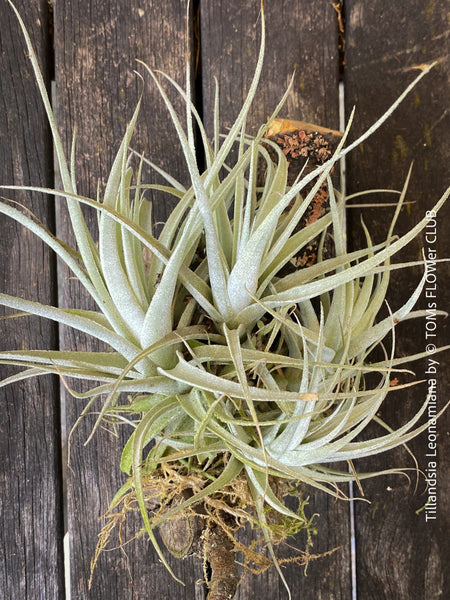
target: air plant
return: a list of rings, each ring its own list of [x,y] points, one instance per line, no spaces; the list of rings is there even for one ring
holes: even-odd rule
[[[188,189],[141,155],[136,174],[132,166],[137,154],[129,148],[139,111],[139,102],[119,147],[102,198],[92,199],[77,194],[73,162],[68,165],[34,50],[21,18],[13,6],[19,21],[51,128],[63,190],[29,187],[18,188],[44,192],[67,204],[78,248],[72,248],[45,229],[37,219],[5,201],[0,210],[40,237],[69,268],[95,302],[98,311],[53,307],[0,293],[0,303],[18,311],[38,315],[83,332],[108,345],[108,351],[88,352],[47,350],[2,352],[0,362],[23,368],[0,385],[50,373],[90,383],[83,414],[88,413],[96,399],[104,399],[94,431],[104,419],[120,421],[125,413],[133,428],[119,464],[128,479],[111,503],[115,513],[139,506],[144,527],[165,566],[170,570],[154,532],[157,528],[171,551],[166,526],[193,522],[199,528],[177,555],[196,550],[213,565],[210,599],[230,598],[237,584],[232,550],[242,550],[245,562],[262,561],[261,554],[236,542],[234,533],[247,523],[259,529],[269,559],[283,577],[275,549],[287,536],[312,526],[305,514],[304,489],[314,487],[338,498],[346,497],[337,485],[375,475],[355,473],[353,461],[405,444],[428,426],[421,421],[427,402],[400,429],[392,430],[376,416],[387,395],[413,384],[389,385],[392,377],[422,355],[395,357],[395,325],[400,321],[424,316],[424,311],[413,309],[425,284],[426,271],[406,303],[380,319],[392,270],[413,264],[391,265],[390,259],[424,229],[426,217],[399,239],[393,230],[406,196],[409,174],[401,192],[384,242],[374,245],[366,228],[366,247],[348,252],[343,227],[346,193],[335,188],[330,174],[341,159],[380,127],[432,65],[426,66],[377,123],[350,145],[344,146],[351,121],[331,157],[289,185],[287,156],[266,136],[289,91],[254,137],[246,133],[248,111],[255,96],[263,62],[265,30],[262,18],[260,53],[247,98],[227,135],[220,135],[217,87],[213,142],[209,140],[191,100],[189,64],[185,91],[168,76],[145,67],[164,99],[180,141],[190,179]],[[151,203],[143,196],[149,188],[179,199],[157,238],[153,234]],[[329,211],[303,228],[298,225],[321,185],[329,186]],[[282,269],[313,240],[319,240],[316,263],[287,274]],[[88,230],[81,211],[82,204],[97,210],[99,227],[98,246]],[[214,571],[214,535],[231,557],[225,574]],[[179,92],[186,109],[184,126],[167,95],[162,80]],[[145,185],[142,174],[148,164],[165,178],[166,185]],[[374,420],[386,428],[383,435],[363,440],[358,435]],[[203,170],[195,158],[197,136],[207,165]],[[298,494],[298,510],[288,509],[283,497]],[[326,257],[322,248],[325,237],[332,239],[333,254]],[[438,212],[450,193],[449,188],[432,209]],[[99,552],[107,542],[109,528],[100,537]],[[352,465],[349,471],[335,466],[342,462]],[[379,347],[382,359],[370,359]]]

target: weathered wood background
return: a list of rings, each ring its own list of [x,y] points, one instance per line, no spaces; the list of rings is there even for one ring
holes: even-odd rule
[[[415,76],[412,66],[438,59],[437,67],[422,81],[385,126],[347,160],[348,191],[379,187],[400,189],[412,159],[415,163],[408,199],[414,202],[401,216],[400,231],[417,222],[450,184],[448,135],[450,130],[449,2],[425,1],[345,0],[342,6],[327,0],[265,0],[268,37],[265,67],[251,122],[257,127],[273,109],[296,68],[295,83],[283,115],[339,128],[339,80],[343,81],[346,114],[357,105],[353,136],[371,124]],[[59,381],[48,377],[0,390],[0,597],[10,600],[73,600],[205,599],[201,565],[190,559],[172,565],[186,587],[173,582],[144,538],[102,556],[89,592],[87,584],[101,516],[122,479],[117,465],[123,441],[102,430],[87,447],[82,447],[92,424],[87,418],[72,438],[71,469],[66,469],[65,440],[83,405],[67,396],[61,405]],[[33,40],[48,86],[55,80],[53,100],[62,134],[68,148],[75,125],[78,131],[77,170],[80,194],[95,194],[98,180],[103,183],[143,83],[134,74],[136,57],[182,81],[186,47],[190,47],[195,74],[195,101],[208,126],[212,121],[214,75],[220,80],[222,127],[226,127],[238,112],[254,70],[259,38],[259,0],[196,0],[187,15],[185,0],[59,0],[53,5],[45,0],[15,0]],[[309,565],[307,576],[295,566],[286,569],[294,600],[429,600],[450,598],[450,415],[448,411],[439,421],[437,520],[427,521],[420,511],[427,498],[422,477],[416,491],[404,476],[379,477],[365,483],[364,492],[371,503],[355,502],[353,516],[348,504],[312,492],[310,509],[320,514],[313,551],[322,552],[341,545],[340,550]],[[0,183],[54,186],[52,144],[19,27],[6,0],[0,0]],[[32,235],[3,218],[0,224],[0,289],[14,295],[69,306],[86,304],[76,284]],[[135,146],[180,178],[185,177],[174,134],[154,87],[146,80],[143,106]],[[88,347],[88,340],[33,317],[1,321],[1,349],[23,347]],[[246,577],[236,598],[286,599],[286,594],[274,570],[257,577]],[[390,423],[403,423],[425,398],[427,388],[423,385],[392,396],[382,412]],[[67,219],[51,199],[23,193],[16,196],[60,235],[68,235]],[[425,324],[419,322],[403,327],[399,352],[425,350]],[[414,466],[404,448],[366,461],[359,469]],[[409,270],[393,281],[390,304],[396,308],[418,280],[421,271]],[[364,219],[376,239],[383,235],[393,210],[389,208],[364,209]],[[447,205],[437,217],[437,247],[439,258],[450,255]],[[449,309],[449,265],[444,263],[438,269],[438,308]],[[448,400],[449,354],[438,357],[439,406]],[[409,444],[421,469],[427,468],[427,434]],[[350,209],[348,217],[350,246],[360,239],[360,209]],[[423,237],[410,245],[405,256],[416,260],[425,241]],[[440,320],[438,343],[449,342],[448,321]],[[70,563],[65,576],[63,537],[67,531]],[[157,204],[157,219],[164,220],[171,206]],[[192,35],[186,38],[186,19],[190,19]],[[424,377],[424,367],[417,366],[418,377]]]

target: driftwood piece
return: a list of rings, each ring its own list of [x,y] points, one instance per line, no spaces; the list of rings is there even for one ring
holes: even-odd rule
[[[238,582],[238,577],[237,577],[233,543],[224,531],[219,526],[213,526],[206,530],[204,535],[205,539],[204,553],[205,559],[210,566],[211,576],[208,582],[209,593],[206,600],[230,600],[235,594]]]
[[[159,528],[159,533],[164,544],[171,554],[177,558],[183,558],[190,555],[199,555],[202,550],[202,542],[201,537],[205,526],[205,522],[201,517],[189,514],[173,518],[163,524]],[[173,506],[180,504],[186,499],[185,495],[179,494],[172,503]]]

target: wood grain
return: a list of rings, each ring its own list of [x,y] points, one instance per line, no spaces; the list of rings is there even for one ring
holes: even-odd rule
[[[39,600],[62,600],[64,593],[62,540],[63,536],[62,488],[60,454],[59,392],[55,378],[45,377],[37,380],[29,380],[1,389],[0,401],[0,595],[6,599],[27,598]],[[0,183],[5,184],[51,186],[53,182],[51,145],[49,132],[17,20],[7,2],[0,2],[0,43]],[[35,236],[3,215],[0,220],[0,288],[2,292],[51,304],[56,296],[55,263],[49,252]],[[54,348],[57,341],[55,325],[32,316],[1,321],[1,349],[40,348]],[[20,0],[15,4],[23,16],[34,44],[46,81],[50,80],[49,38],[46,2]],[[47,227],[54,228],[53,201],[41,195],[18,192],[14,193],[2,191],[2,195],[12,198],[34,212]],[[17,369],[2,368],[0,378],[10,375]]]
[[[138,58],[153,68],[163,69],[183,85],[186,41],[186,2],[179,0],[138,2],[125,0],[107,2],[65,2],[57,4],[55,27],[56,79],[59,119],[65,143],[69,146],[75,125],[78,132],[76,169],[79,193],[95,197],[98,181],[102,190],[128,121],[131,117],[140,93],[144,89],[143,103],[133,147],[164,168],[169,168],[173,176],[183,178],[184,174],[174,130],[151,79],[136,62]],[[104,427],[97,433],[87,447],[83,447],[95,420],[94,414],[83,421],[72,436],[71,467],[68,471],[68,522],[71,544],[71,579],[72,599],[121,600],[152,597],[160,599],[202,597],[203,591],[195,586],[195,580],[202,578],[201,565],[194,565],[192,559],[178,562],[169,558],[178,577],[187,584],[184,588],[172,578],[160,562],[147,539],[143,537],[125,546],[123,553],[119,549],[101,555],[93,580],[92,590],[87,589],[91,558],[94,552],[100,527],[99,517],[105,512],[112,497],[125,480],[119,469],[119,462],[127,431],[122,431],[118,437]],[[61,269],[60,286],[60,303],[65,306],[89,306],[89,301],[76,283]],[[91,341],[66,329],[62,331],[61,344],[63,348],[95,348]],[[82,408],[82,403],[67,396],[66,418],[68,430],[72,428]],[[155,202],[155,220],[165,219],[171,206],[164,198],[153,198]],[[68,221],[62,210],[58,225],[60,235],[70,239]],[[136,519],[125,535],[131,537],[142,525],[137,514]],[[144,85],[133,71],[136,67],[144,77]],[[96,216],[89,214],[88,219],[94,230]],[[145,174],[146,181],[151,182],[152,175]],[[169,87],[169,96],[175,96]]]
[[[250,129],[257,130],[275,108],[285,91],[294,70],[296,70],[294,85],[280,116],[314,123],[338,130],[338,71],[337,15],[330,3],[319,2],[283,1],[277,2],[265,2],[267,36],[265,61],[257,96],[250,114]],[[231,125],[244,101],[254,72],[259,48],[260,24],[260,2],[236,0],[220,3],[208,0],[200,3],[201,41],[201,70],[204,122],[212,133],[214,97],[214,76],[218,79],[220,87],[220,119],[222,132]],[[289,566],[284,571],[294,600],[342,599],[351,597],[349,507],[344,503],[335,503],[331,497],[310,491],[310,512],[319,514],[317,520],[318,534],[314,541],[313,552],[320,553],[342,546],[335,554],[310,562],[306,577],[301,567]],[[276,571],[272,569],[258,576],[248,575],[235,594],[238,599],[257,598],[286,599],[287,593]],[[304,540],[299,539],[295,541],[301,549]],[[283,555],[291,555],[287,550]]]
[[[450,114],[448,109],[450,61],[449,56],[447,9],[444,4],[431,2],[387,3],[377,0],[369,3],[352,0],[346,3],[346,58],[345,87],[348,112],[354,104],[357,108],[354,136],[372,123],[389,105],[415,76],[414,65],[439,60],[438,64],[415,89],[384,127],[348,159],[349,191],[379,187],[401,189],[412,159],[414,164],[407,200],[414,202],[403,211],[397,231],[404,232],[420,220],[444,191],[450,180],[450,156],[446,137],[450,127]],[[358,597],[370,600],[392,599],[415,600],[450,597],[450,578],[447,567],[450,559],[450,545],[447,533],[450,519],[449,463],[446,459],[450,445],[450,416],[448,412],[438,420],[437,488],[438,492],[437,520],[425,520],[426,511],[417,513],[427,500],[424,477],[419,477],[418,491],[414,491],[415,475],[411,472],[412,483],[400,476],[372,480],[364,484],[365,494],[372,504],[357,503],[357,549]],[[427,386],[423,385],[392,396],[386,402],[382,415],[391,426],[406,422],[426,398]],[[439,258],[449,255],[449,239],[446,230],[450,208],[448,203],[437,216],[437,240],[428,242],[423,235],[408,246],[401,258],[412,260],[420,258],[421,247],[436,249]],[[425,350],[425,321],[398,326],[398,355]],[[394,276],[388,302],[393,310],[399,307],[418,282],[423,271],[419,267]],[[390,467],[414,467],[414,463],[403,449],[384,455],[380,455],[359,465],[362,470],[375,470]],[[364,211],[364,218],[376,240],[383,238],[393,209],[376,208]],[[431,357],[439,361],[437,377],[439,408],[448,400],[449,352]],[[439,309],[448,310],[450,303],[448,287],[449,267],[447,263],[438,265],[436,301]],[[419,468],[425,470],[430,459],[426,457],[428,437],[426,433],[408,445],[417,458]],[[358,244],[360,237],[359,215],[356,210],[349,213],[349,232],[352,244]],[[440,345],[449,342],[448,320],[438,319],[438,338],[427,340]],[[419,379],[428,377],[425,361],[412,365]],[[424,294],[419,302],[422,308],[435,299]]]

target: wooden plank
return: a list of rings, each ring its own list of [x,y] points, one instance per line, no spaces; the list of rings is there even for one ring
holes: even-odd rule
[[[448,110],[449,85],[448,4],[431,2],[387,3],[378,0],[369,3],[349,0],[346,5],[346,54],[345,89],[347,108],[357,105],[354,135],[372,123],[400,93],[417,73],[412,66],[437,59],[440,63],[415,89],[385,126],[347,161],[349,191],[379,187],[401,188],[411,161],[415,161],[407,199],[415,203],[403,211],[397,231],[403,232],[421,219],[443,192],[450,180],[450,157],[446,135],[450,128],[450,114]],[[450,558],[448,528],[450,513],[450,484],[448,454],[450,447],[450,415],[448,411],[437,423],[438,445],[437,457],[428,457],[427,442],[434,443],[433,430],[429,430],[408,445],[416,456],[420,470],[426,471],[429,461],[437,463],[437,515],[421,509],[427,500],[424,477],[419,477],[418,491],[414,490],[415,473],[410,473],[412,483],[399,476],[372,480],[364,484],[365,494],[372,504],[357,503],[357,549],[358,597],[366,599],[425,599],[450,597],[450,579],[447,568]],[[406,324],[398,328],[398,355],[425,350],[427,343],[444,344],[450,340],[448,322],[438,318],[437,338],[425,339],[425,321]],[[426,398],[427,384],[393,396],[386,402],[382,415],[391,426],[406,422]],[[430,237],[417,239],[402,256],[411,259],[419,259],[421,249],[436,250],[439,258],[449,256],[450,250],[446,230],[450,209],[449,204],[438,214],[434,240],[434,222],[430,222]],[[438,265],[436,299],[431,278],[427,297],[423,293],[419,305],[424,308],[436,300],[439,309],[448,310],[450,299],[448,287],[449,263]],[[397,308],[420,280],[421,268],[394,275],[389,300],[391,309]],[[375,470],[390,467],[415,466],[404,449],[360,463],[361,470]],[[439,361],[436,374],[438,405],[441,409],[448,398],[449,352],[428,357]],[[364,210],[364,219],[377,240],[383,238],[393,209]],[[349,217],[349,230],[353,243],[358,243],[359,215],[351,210]],[[412,365],[419,378],[435,378],[425,372],[429,363]]]
[[[77,178],[80,193],[96,197],[97,181],[103,189],[109,169],[143,86],[142,82],[132,71],[137,68],[143,75],[146,71],[135,62],[136,57],[152,67],[163,69],[183,85],[186,38],[186,2],[179,0],[138,2],[126,0],[99,2],[92,0],[84,3],[62,2],[57,4],[55,28],[56,76],[59,119],[65,142],[69,147],[73,129],[77,126]],[[125,431],[117,438],[105,429],[101,429],[87,447],[82,446],[91,431],[95,419],[94,415],[84,420],[73,435],[71,453],[71,468],[68,472],[68,525],[71,538],[71,582],[72,598],[119,599],[152,597],[160,599],[204,597],[201,589],[194,582],[202,577],[201,566],[189,559],[179,562],[172,560],[175,572],[186,584],[185,588],[173,580],[159,560],[146,538],[133,541],[120,550],[104,553],[100,558],[94,577],[91,592],[87,588],[91,561],[95,548],[100,524],[98,519],[105,511],[112,497],[125,480],[119,469],[119,461],[125,438]],[[169,168],[173,176],[184,178],[184,173],[174,131],[150,78],[146,74],[143,104],[134,146],[164,168]],[[60,302],[66,306],[90,306],[81,289],[62,272]],[[62,334],[62,348],[93,348],[92,342],[65,329]],[[80,413],[83,404],[68,397],[66,415],[68,430],[72,427]],[[156,220],[164,220],[171,206],[161,199],[155,206]],[[69,236],[67,218],[61,215],[59,223],[59,234]],[[140,517],[136,515],[135,532],[141,525]],[[89,218],[92,227],[96,221],[92,214]],[[151,182],[153,176],[146,175],[146,181]]]
[[[59,392],[55,378],[45,377],[13,385],[1,390],[0,403],[1,418],[0,423],[0,588],[2,598],[33,598],[43,600],[56,600],[64,598],[62,535],[63,537],[60,450]],[[52,151],[49,132],[18,23],[7,3],[3,1],[0,5],[0,22],[2,26],[0,41],[0,183],[4,184],[52,186]],[[55,263],[48,250],[30,233],[3,215],[0,219],[0,290],[9,294],[50,303],[56,297]],[[23,317],[1,322],[2,350],[26,348],[53,348],[57,342],[55,325],[32,317]],[[47,2],[19,0],[15,3],[25,21],[36,49],[46,81],[50,80],[50,43]],[[2,194],[14,199],[32,211],[51,229],[54,225],[53,202],[40,194],[10,193],[3,190]],[[12,374],[16,369],[2,368],[0,379]]]
[[[337,88],[338,69],[336,12],[330,5],[315,1],[307,4],[298,1],[289,3],[284,0],[280,2],[268,2],[265,7],[267,32],[266,57],[257,99],[252,110],[251,125],[256,128],[265,121],[283,95],[295,69],[296,73],[293,89],[280,116],[303,120],[332,128],[338,128],[338,111]],[[259,3],[251,1],[218,3],[207,1],[201,3],[201,41],[202,81],[204,121],[211,130],[214,101],[214,75],[220,83],[220,114],[223,131],[231,125],[244,101],[251,81],[259,48]]]
[[[251,111],[251,124],[254,132],[273,110],[283,94],[295,69],[295,82],[286,104],[280,116],[317,123],[334,129],[338,129],[338,60],[337,15],[331,4],[315,1],[306,3],[301,1],[265,2],[267,37],[265,65],[256,101]],[[220,86],[220,119],[223,132],[232,124],[244,100],[251,81],[259,47],[259,2],[247,0],[234,0],[224,3],[206,1],[200,3],[203,116],[210,133],[212,132],[214,93],[214,75],[218,79]],[[314,540],[313,552],[323,552],[341,545],[341,550],[328,557],[310,563],[306,578],[301,567],[289,566],[285,572],[294,598],[308,600],[351,597],[350,542],[348,507],[345,503],[336,503],[327,495],[311,492],[310,511],[321,514],[317,520],[319,533]],[[286,598],[286,592],[276,572],[273,568],[262,575],[245,577],[235,598]],[[296,540],[300,548],[302,540]]]

